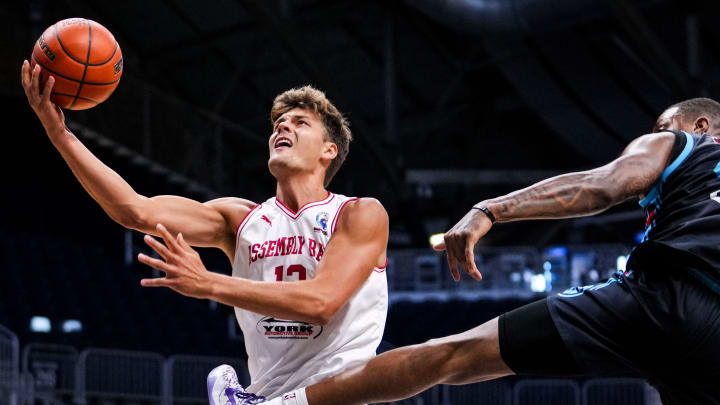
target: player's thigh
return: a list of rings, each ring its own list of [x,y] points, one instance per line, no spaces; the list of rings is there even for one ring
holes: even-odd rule
[[[450,384],[464,384],[496,378],[512,374],[500,355],[500,349],[498,337],[498,318],[494,318],[477,327],[458,334],[428,341],[422,345],[432,350],[442,352],[444,358],[439,371],[443,377],[441,383]]]
[[[516,375],[568,376],[574,376],[582,374],[558,330],[548,307],[548,299],[542,299],[515,309],[500,316],[499,321],[499,333],[500,353],[505,363]]]

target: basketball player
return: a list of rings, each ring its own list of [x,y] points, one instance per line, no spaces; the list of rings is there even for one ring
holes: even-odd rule
[[[454,280],[460,280],[459,263],[475,280],[482,278],[474,263],[473,246],[498,222],[576,217],[596,214],[628,199],[639,198],[647,216],[644,241],[634,248],[625,270],[596,285],[574,288],[509,312],[464,333],[386,352],[370,361],[313,386],[270,400],[270,404],[346,405],[389,401],[409,397],[438,384],[470,384],[513,374],[556,376],[599,376],[616,375],[645,377],[659,389],[664,404],[720,404],[720,223],[720,103],[702,98],[688,100],[669,107],[657,120],[652,133],[633,140],[618,159],[598,169],[558,176],[504,196],[479,202],[446,235],[436,249],[446,251]]]
[[[162,237],[165,245],[148,235],[144,239],[165,260],[159,260],[140,254],[139,260],[166,273],[166,277],[142,280],[142,285],[150,287],[164,286],[191,297],[210,299],[233,306],[245,339],[252,382],[247,393],[241,390],[234,372],[229,366],[218,367],[209,377],[208,386],[211,404],[248,403],[314,383],[373,357],[383,333],[387,310],[386,251],[388,236],[388,216],[376,199],[346,197],[325,190],[347,155],[352,134],[344,117],[322,92],[309,86],[284,92],[275,98],[271,113],[273,132],[269,139],[269,169],[278,182],[276,196],[260,204],[237,198],[222,198],[202,203],[175,196],[146,197],[138,194],[115,172],[101,162],[65,127],[63,112],[48,100],[55,80],[51,76],[41,94],[39,87],[39,67],[32,70],[26,60],[22,68],[22,84],[29,102],[53,143],[87,192],[95,199],[112,219],[127,228]],[[188,245],[214,247],[223,250],[233,264],[232,277],[207,271],[196,252]]]

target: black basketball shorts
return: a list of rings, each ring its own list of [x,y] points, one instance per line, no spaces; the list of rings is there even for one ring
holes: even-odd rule
[[[664,404],[720,404],[720,296],[698,282],[684,271],[650,270],[619,272],[604,282],[594,285],[574,288],[501,315],[499,322],[500,351],[505,363],[516,373],[522,375],[569,376],[624,376],[645,378],[659,390]]]

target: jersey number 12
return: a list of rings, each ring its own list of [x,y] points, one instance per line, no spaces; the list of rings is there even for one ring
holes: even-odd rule
[[[295,264],[288,266],[286,274],[288,278],[289,277],[297,273],[298,275],[298,280],[306,280],[306,271],[305,267],[299,264]],[[277,266],[275,269],[276,281],[283,281],[284,270],[284,266]]]

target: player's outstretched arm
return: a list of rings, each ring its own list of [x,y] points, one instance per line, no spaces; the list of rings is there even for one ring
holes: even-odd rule
[[[552,219],[578,217],[596,214],[631,198],[643,196],[659,178],[667,165],[675,139],[675,134],[668,132],[644,135],[630,143],[620,157],[606,165],[592,170],[561,175],[542,181],[524,189],[496,198],[480,202],[474,207],[484,207],[489,210],[498,222],[538,219]],[[445,234],[444,242],[434,247],[438,250],[447,250],[447,257],[452,274],[456,282],[460,277],[457,264],[461,264],[468,274],[479,280],[481,276],[475,265],[473,249],[478,240],[488,232],[493,224],[486,213],[477,209],[471,209],[452,229]]]
[[[379,202],[373,199],[361,199],[347,203],[312,280],[283,282],[263,282],[231,277],[207,271],[196,251],[184,243],[182,235],[173,236],[160,225],[158,231],[164,239],[165,245],[149,236],[144,239],[160,255],[162,260],[140,255],[138,260],[167,274],[164,278],[142,280],[142,285],[149,287],[168,287],[186,296],[211,299],[232,306],[269,316],[319,324],[326,324],[336,312],[366,281],[380,260],[384,260],[389,228],[387,213]]]
[[[219,247],[229,253],[234,249],[234,236],[232,224],[238,223],[253,204],[247,201],[238,199],[219,199],[204,204],[185,198],[173,196],[159,196],[150,198],[140,195],[114,171],[97,159],[66,127],[62,110],[51,102],[49,97],[54,83],[54,77],[49,77],[41,93],[39,87],[40,67],[31,68],[26,60],[21,71],[21,82],[30,105],[40,120],[48,136],[81,184],[111,218],[125,227],[138,230],[147,233],[156,234],[156,224],[161,222],[174,232],[182,232],[193,245]]]
[[[548,219],[578,217],[596,214],[629,199],[640,197],[649,190],[661,175],[667,165],[675,139],[675,134],[667,132],[656,134],[648,134],[634,140],[617,159],[604,166],[587,171],[567,174],[551,178],[505,196],[485,201],[479,203],[490,209],[498,222],[506,222],[533,219]]]

